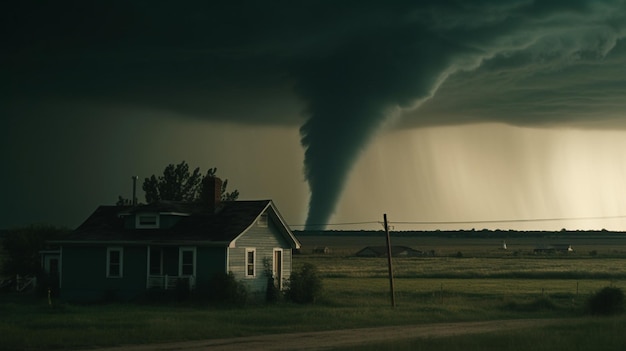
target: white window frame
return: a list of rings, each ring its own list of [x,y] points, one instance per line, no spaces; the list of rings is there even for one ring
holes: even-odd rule
[[[245,250],[244,263],[244,273],[246,278],[252,278],[256,277],[256,270],[257,266],[256,262],[257,258],[256,252],[256,248],[246,248]],[[249,267],[248,257],[249,253],[253,253],[252,272],[253,270],[252,274],[249,274],[248,265]]]
[[[196,276],[196,247],[180,247],[179,250],[179,275],[180,277],[187,276]],[[188,275],[183,275],[183,253],[186,252],[190,252],[188,251],[192,252],[193,258],[193,271],[191,275],[187,274]]]
[[[107,247],[106,260],[106,277],[109,278],[123,278],[123,262],[124,252],[123,247]],[[111,252],[119,252],[119,274],[117,275],[111,275],[110,268],[111,268],[111,264],[110,260],[111,256]]]
[[[135,216],[135,227],[138,229],[155,229],[159,228],[160,224],[160,218],[159,214],[155,213],[137,213]],[[143,217],[153,217],[155,218],[155,222],[150,224],[142,224],[140,219]]]

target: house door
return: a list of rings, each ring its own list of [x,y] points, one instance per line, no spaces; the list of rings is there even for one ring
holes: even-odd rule
[[[273,265],[273,270],[274,278],[278,285],[278,289],[282,289],[282,282],[283,278],[282,267],[283,264],[282,259],[282,250],[274,250]]]
[[[59,274],[59,257],[57,256],[47,256],[45,257],[44,266],[44,271],[50,275],[53,276],[58,276]]]
[[[58,277],[59,271],[59,259],[57,258],[51,258],[49,264],[49,273],[52,275],[57,275]]]

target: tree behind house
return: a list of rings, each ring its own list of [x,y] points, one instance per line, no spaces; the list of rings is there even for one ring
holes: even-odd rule
[[[157,176],[153,175],[145,179],[142,187],[145,192],[145,198],[147,203],[153,203],[161,200],[172,201],[196,201],[205,200],[202,195],[206,193],[203,188],[206,183],[203,179],[216,177],[217,168],[210,168],[204,176],[202,174],[198,166],[191,172],[189,166],[184,160],[181,163],[176,165],[170,164],[165,168],[162,175]],[[222,194],[221,196],[223,201],[233,201],[237,199],[239,195],[238,189],[227,193],[228,180],[224,180],[222,184]],[[120,197],[117,204],[124,204],[124,199]]]

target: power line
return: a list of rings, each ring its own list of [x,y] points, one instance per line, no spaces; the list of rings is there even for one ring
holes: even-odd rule
[[[626,215],[617,215],[615,216],[606,216],[584,217],[564,217],[546,218],[524,219],[510,219],[488,220],[462,221],[389,221],[389,223],[396,224],[419,225],[442,225],[465,224],[479,224],[502,223],[524,223],[539,222],[562,221],[598,220],[607,219],[622,219],[626,218]],[[289,225],[292,227],[319,226],[338,226],[351,225],[374,224],[381,224],[381,221],[363,221],[359,222],[326,223],[310,224],[301,224]]]
[[[382,223],[379,221],[365,221],[361,222],[355,222],[335,223],[314,224],[291,224],[288,226],[295,227],[316,226],[337,226],[350,225],[371,224],[377,224]]]
[[[547,218],[525,219],[513,219],[491,220],[463,221],[404,221],[406,222],[399,221],[395,221],[391,223],[398,224],[416,224],[421,225],[444,224],[477,224],[500,223],[517,223],[538,222],[561,221],[595,220],[608,219],[615,219],[626,218],[626,215],[621,215],[619,216],[609,216],[587,217],[569,217]]]

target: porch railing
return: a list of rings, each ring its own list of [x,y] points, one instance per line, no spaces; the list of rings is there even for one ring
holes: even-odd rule
[[[31,289],[36,287],[37,285],[37,278],[32,276],[23,276],[17,275],[16,278],[16,291],[21,292],[25,291],[26,289],[30,287]]]
[[[195,288],[195,276],[180,276],[158,275],[152,275],[148,277],[148,283],[147,285],[148,289],[162,289],[166,290],[175,289],[181,286],[185,286],[192,290]]]

